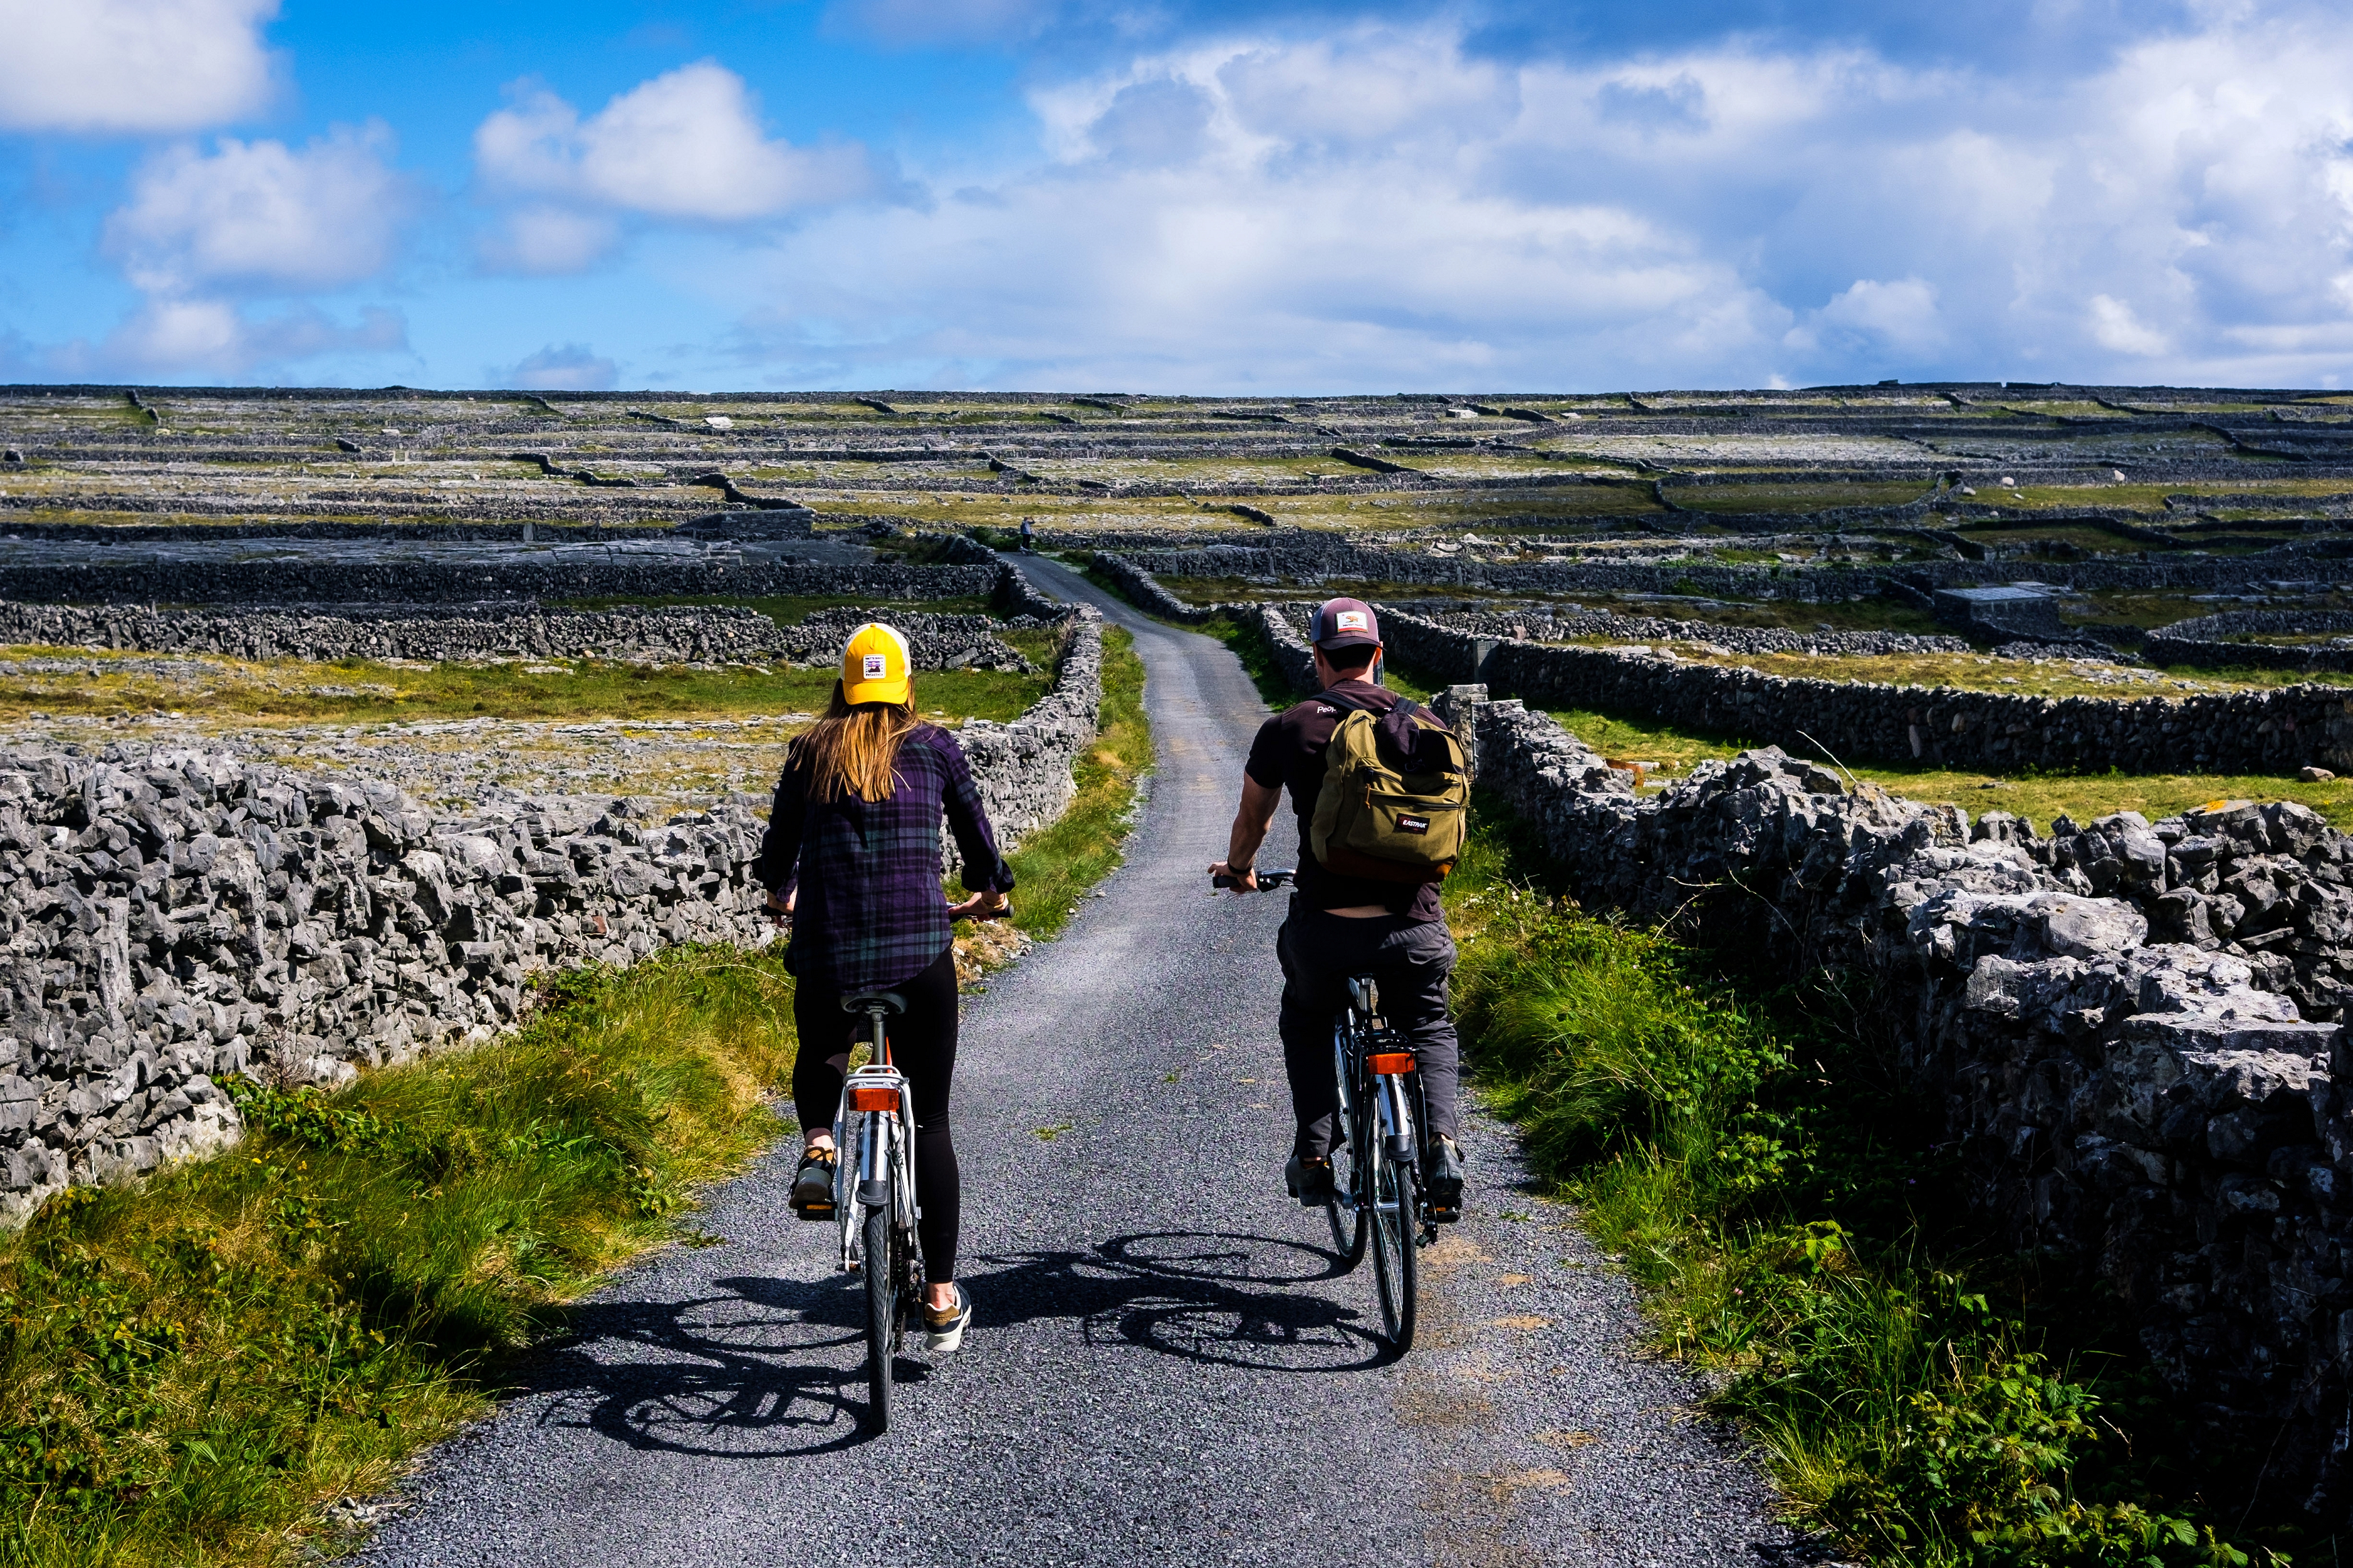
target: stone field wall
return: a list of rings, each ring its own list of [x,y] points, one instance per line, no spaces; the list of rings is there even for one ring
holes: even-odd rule
[[[2353,670],[2353,613],[2308,610],[2272,611],[2244,609],[2182,621],[2150,633],[2143,649],[2150,663],[2211,668],[2258,668],[2337,671]],[[2274,644],[2229,640],[2248,636],[2337,633],[2345,645]]]
[[[1881,631],[1800,633],[1788,628],[1739,626],[1718,623],[1618,614],[1533,603],[1478,608],[1443,601],[1421,601],[1395,606],[1440,626],[1482,638],[1547,642],[1599,637],[1631,642],[1694,642],[1745,654],[1784,652],[1834,656],[1911,655],[1973,652],[1972,644],[1955,637]]]
[[[533,971],[595,961],[626,963],[680,941],[762,942],[761,892],[750,877],[765,812],[742,802],[652,823],[623,802],[536,799],[480,819],[438,818],[390,785],[281,770],[195,751],[116,746],[100,752],[0,751],[0,1217],[16,1221],[66,1184],[104,1182],[224,1144],[238,1129],[219,1078],[257,1065],[327,1083],[448,1041],[478,1039],[513,1023],[527,1006]],[[1071,762],[1094,735],[1101,698],[1102,629],[1095,611],[1071,612],[1053,687],[1013,723],[968,722],[959,735],[1001,838],[1011,844],[1060,815],[1072,795]]]
[[[1909,563],[1875,567],[1827,566],[1752,567],[1705,563],[1641,564],[1593,561],[1491,562],[1367,547],[1329,536],[1283,532],[1259,543],[1137,552],[1131,558],[1139,569],[1160,575],[1231,576],[1477,588],[1495,593],[1649,592],[1827,603],[1887,595],[1923,605],[1935,588],[2003,584],[2021,574],[2073,589],[2204,590],[2233,588],[2273,580],[2340,576],[2352,542],[2325,538],[2247,555],[2172,559],[2022,563],[2000,561]]]
[[[830,663],[857,623],[885,619],[907,635],[917,669],[967,668],[1027,670],[1028,661],[996,635],[1000,623],[980,615],[942,615],[890,605],[817,612],[791,626],[748,608],[649,606],[590,612],[543,609],[535,605],[294,606],[277,609],[152,610],[132,605],[74,606],[0,602],[0,644],[90,647],[158,653],[206,653],[243,658],[470,660],[526,658],[605,658],[681,662]]]
[[[673,596],[852,596],[912,600],[996,595],[1010,569],[995,563],[922,567],[880,564],[768,563],[723,552],[705,556],[649,551],[638,555],[615,550],[592,559],[522,557],[472,561],[387,558],[339,560],[191,558],[0,564],[0,598],[47,603],[99,604],[470,603],[500,596],[550,600]]]
[[[1549,719],[1472,686],[1451,689],[1437,706],[1471,736],[1483,793],[1507,805],[1571,874],[1587,905],[1696,920],[1720,935],[1759,936],[1793,969],[1840,964],[1871,976],[1906,1079],[1940,1106],[1975,1199],[2004,1245],[2047,1251],[2108,1286],[2200,1433],[2219,1496],[2299,1505],[2340,1526],[2353,1509],[2347,1433],[2353,1419],[2353,1100],[2337,1084],[2353,1067],[2340,1024],[2353,973],[2353,842],[2295,804],[2200,813],[2152,825],[2129,813],[2038,837],[2014,818],[1913,805],[1771,750],[1700,767],[1692,778],[1650,798]]]
[[[1775,676],[1750,668],[1684,662],[1641,648],[1557,647],[1479,637],[1388,608],[1382,608],[1384,639],[1398,662],[1434,681],[1477,681],[1544,708],[1603,710],[1646,714],[1674,726],[1737,736],[1851,762],[1913,763],[1999,773],[2031,766],[2058,770],[2119,768],[2127,773],[2282,773],[2311,763],[2353,773],[2353,692],[2323,685],[2161,699],[2054,698]]]

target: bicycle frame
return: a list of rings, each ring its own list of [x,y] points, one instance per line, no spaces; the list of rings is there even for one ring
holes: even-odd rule
[[[862,1211],[893,1203],[892,1227],[913,1233],[921,1214],[914,1198],[914,1128],[909,1083],[891,1062],[884,1016],[879,1009],[870,1009],[871,1061],[847,1075],[835,1125],[835,1145],[844,1152],[836,1162],[836,1214],[839,1229],[842,1269],[854,1272],[862,1267]],[[889,1089],[896,1112],[855,1110],[859,1089]]]
[[[1392,1160],[1419,1162],[1420,1155],[1419,1079],[1413,1071],[1373,1071],[1372,1058],[1410,1054],[1378,1015],[1377,986],[1368,976],[1349,980],[1349,1005],[1335,1020],[1335,1076],[1340,1089],[1337,1132],[1341,1145],[1354,1151],[1356,1122],[1365,1110],[1364,1100],[1370,1100],[1371,1132],[1381,1140],[1384,1152]],[[1354,1212],[1358,1195],[1352,1191],[1341,1194],[1342,1208]]]

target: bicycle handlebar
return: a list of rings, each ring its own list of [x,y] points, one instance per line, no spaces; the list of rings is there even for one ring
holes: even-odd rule
[[[1256,886],[1261,889],[1271,889],[1295,879],[1296,872],[1292,868],[1270,868],[1255,872]],[[1217,875],[1212,878],[1214,889],[1238,889],[1240,885],[1239,879],[1229,875]]]

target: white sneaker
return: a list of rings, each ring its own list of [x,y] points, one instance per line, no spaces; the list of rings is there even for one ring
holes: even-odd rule
[[[943,1310],[925,1306],[923,1311],[926,1328],[925,1350],[929,1353],[938,1355],[952,1353],[960,1349],[965,1331],[972,1316],[972,1302],[967,1293],[959,1282],[955,1287],[956,1298],[955,1307]]]

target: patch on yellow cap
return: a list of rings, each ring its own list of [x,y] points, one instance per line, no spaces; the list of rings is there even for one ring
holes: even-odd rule
[[[873,702],[906,704],[911,697],[911,655],[904,637],[894,628],[881,623],[868,623],[855,629],[847,641],[842,654],[841,673],[845,701],[851,705]]]

